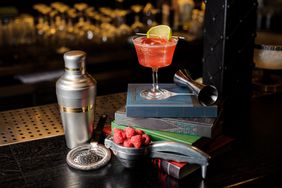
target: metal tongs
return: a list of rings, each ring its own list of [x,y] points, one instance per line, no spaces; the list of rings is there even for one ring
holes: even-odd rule
[[[140,165],[141,161],[147,158],[158,158],[168,160],[173,160],[179,162],[187,162],[191,164],[197,164],[201,166],[202,178],[205,178],[208,164],[208,160],[210,159],[210,156],[196,147],[182,143],[177,142],[165,141],[159,141],[153,142],[149,145],[145,147],[141,147],[140,149],[132,148],[125,147],[114,143],[112,138],[114,137],[110,136],[105,139],[105,147],[111,149],[114,154],[125,167],[130,168]]]

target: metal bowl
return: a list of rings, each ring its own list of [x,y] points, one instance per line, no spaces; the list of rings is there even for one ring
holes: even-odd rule
[[[256,42],[254,50],[254,62],[257,68],[275,70],[281,70],[282,68],[282,35],[280,34],[268,33],[262,32],[258,32],[257,35]]]

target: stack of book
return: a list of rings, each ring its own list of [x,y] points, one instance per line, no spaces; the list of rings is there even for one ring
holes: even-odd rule
[[[195,146],[205,151],[210,150],[211,141],[213,141],[217,138],[223,139],[221,135],[222,131],[222,127],[220,121],[220,115],[218,115],[218,109],[216,105],[212,106],[202,106],[198,101],[196,96],[190,95],[177,95],[164,100],[146,100],[140,96],[140,91],[146,88],[150,88],[152,84],[128,84],[126,106],[124,106],[115,112],[115,118],[111,125],[112,130],[115,128],[119,128],[123,129],[128,126],[143,130],[146,134],[150,135],[152,141],[164,140],[181,142]],[[185,163],[178,163],[174,161],[158,160],[154,160],[154,163],[160,168],[170,175],[178,179],[182,178],[199,168],[194,165]],[[173,84],[160,84],[160,87],[176,93],[187,93],[192,92],[187,88],[182,88]],[[225,139],[223,142],[229,141]]]

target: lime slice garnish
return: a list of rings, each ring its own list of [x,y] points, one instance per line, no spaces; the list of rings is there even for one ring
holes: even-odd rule
[[[170,40],[172,36],[172,31],[170,27],[166,25],[157,25],[159,26],[155,26],[149,29],[146,35],[148,39],[149,38],[162,38],[168,40]]]

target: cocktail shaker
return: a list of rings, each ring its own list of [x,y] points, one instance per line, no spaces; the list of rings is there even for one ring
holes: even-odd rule
[[[65,68],[65,73],[57,80],[56,85],[56,93],[65,135],[66,143],[67,147],[71,149],[77,146],[87,143],[90,139],[93,131],[94,119],[95,102],[96,98],[97,87],[96,81],[91,75],[87,74],[85,65],[86,53],[82,51],[69,51],[64,54]]]

